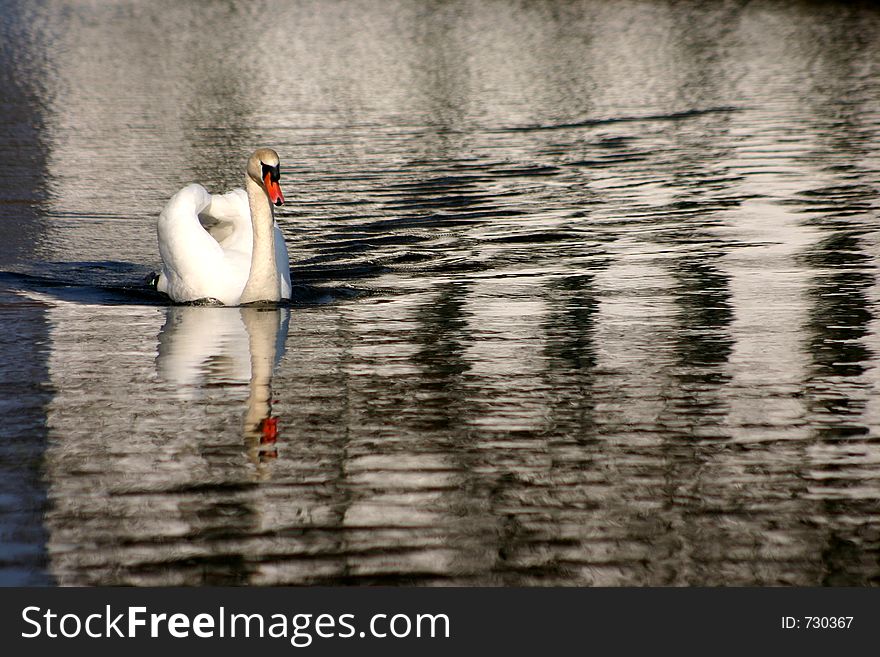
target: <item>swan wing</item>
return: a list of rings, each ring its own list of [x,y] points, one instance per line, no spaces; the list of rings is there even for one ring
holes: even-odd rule
[[[292,292],[289,258],[288,251],[283,234],[276,222],[274,228],[275,260],[280,282],[281,294],[281,299],[290,299]]]
[[[250,210],[246,192],[242,189],[236,189],[224,194],[216,195],[210,195],[210,203],[198,213],[198,219],[203,228],[225,249],[232,249],[250,251],[252,247],[252,228]]]
[[[163,270],[157,286],[159,290],[166,293],[175,301],[192,301],[205,298],[213,298],[225,304],[232,305],[236,303],[247,280],[249,265],[249,254],[226,250],[202,225],[199,216],[211,207],[213,198],[202,185],[192,184],[177,192],[169,201],[161,213],[157,224],[159,249],[163,262]]]

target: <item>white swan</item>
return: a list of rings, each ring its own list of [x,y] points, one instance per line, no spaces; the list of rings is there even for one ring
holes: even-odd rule
[[[212,299],[226,305],[237,305],[256,302],[274,302],[291,297],[291,287],[288,251],[282,234],[274,219],[273,203],[279,206],[285,201],[279,184],[280,165],[277,153],[270,148],[260,148],[249,158],[246,169],[245,190],[237,189],[222,195],[212,195],[200,184],[191,184],[175,194],[161,212],[157,225],[159,249],[163,264],[156,288],[178,303]]]
[[[248,457],[256,466],[277,456],[276,442],[278,417],[273,414],[272,380],[274,371],[283,357],[289,329],[290,309],[282,307],[196,307],[185,305],[173,305],[166,308],[166,321],[159,332],[156,371],[160,379],[170,385],[174,395],[183,400],[204,402],[214,398],[216,386],[228,387],[223,399],[247,395],[242,431]]]

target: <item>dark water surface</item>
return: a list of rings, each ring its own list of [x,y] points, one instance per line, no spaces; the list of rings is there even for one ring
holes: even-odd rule
[[[47,2],[0,2],[0,583],[115,584],[866,585],[880,584],[880,394],[878,390],[880,214],[880,12],[869,4],[789,1],[319,2]],[[144,283],[159,264],[154,222],[166,199],[193,180],[216,192],[240,185],[245,157],[260,144],[280,151],[286,204],[278,216],[291,253],[295,290],[291,307],[273,310],[169,306]]]

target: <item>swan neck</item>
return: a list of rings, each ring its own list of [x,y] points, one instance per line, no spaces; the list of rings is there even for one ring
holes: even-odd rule
[[[280,282],[275,261],[274,226],[274,213],[266,192],[250,176],[246,175],[246,189],[248,197],[253,235],[253,246],[249,276],[240,300],[242,304],[264,301],[275,302],[280,301]]]

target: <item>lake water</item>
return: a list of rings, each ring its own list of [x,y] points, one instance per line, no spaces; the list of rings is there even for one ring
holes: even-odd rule
[[[789,1],[317,2],[3,2],[0,11],[0,583],[77,585],[268,584],[585,585],[877,585],[880,581],[880,213],[880,12],[869,4]],[[270,310],[172,306],[144,281],[159,265],[154,222],[168,197],[194,180],[217,192],[241,185],[247,154],[263,144],[279,151],[286,204],[277,215],[290,251],[295,296],[289,307]]]

